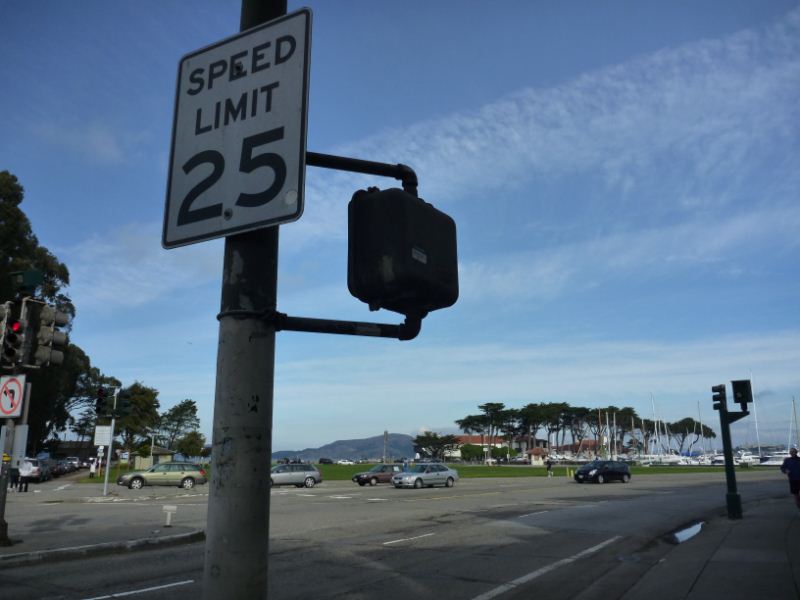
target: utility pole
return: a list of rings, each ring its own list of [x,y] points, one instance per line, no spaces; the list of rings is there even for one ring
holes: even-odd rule
[[[104,497],[108,495],[108,483],[110,467],[110,462],[113,450],[113,441],[115,434],[115,425],[117,406],[117,401],[120,388],[116,387],[114,391],[112,410],[111,429],[111,435],[108,448],[108,453],[106,459],[106,467],[104,477],[104,482],[103,495]]]
[[[202,598],[209,600],[221,598],[248,600],[267,597],[270,494],[269,473],[272,443],[272,418],[275,348],[275,325],[262,317],[276,308],[279,228],[275,226],[247,233],[226,237],[222,284],[212,448],[212,471],[209,494]],[[286,14],[287,0],[242,0],[240,26],[242,31]]]

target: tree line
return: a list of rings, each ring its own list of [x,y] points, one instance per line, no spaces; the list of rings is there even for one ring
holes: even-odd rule
[[[701,438],[710,439],[716,438],[715,431],[689,416],[674,422],[658,422],[642,417],[631,407],[610,406],[597,408],[570,405],[563,403],[530,403],[520,408],[508,408],[502,403],[485,403],[477,407],[482,412],[454,421],[464,433],[481,435],[490,446],[497,440],[504,440],[510,445],[512,440],[522,437],[526,439],[528,449],[534,447],[536,436],[541,432],[546,433],[547,440],[555,446],[565,446],[568,434],[571,443],[581,447],[585,440],[607,438],[609,444],[618,449],[626,448],[635,451],[647,452],[657,442],[661,447],[657,450],[666,451],[674,447],[680,453],[697,443]]]
[[[152,443],[192,456],[200,454],[206,441],[198,430],[197,408],[194,400],[186,399],[169,409],[159,413],[158,390],[137,382],[124,388],[116,377],[105,374],[92,363],[90,357],[69,339],[76,308],[66,291],[69,284],[69,269],[58,258],[39,242],[24,211],[20,207],[24,198],[24,188],[12,173],[0,170],[0,302],[14,300],[18,292],[13,286],[10,273],[36,269],[42,273],[43,283],[37,288],[37,297],[55,306],[70,317],[70,322],[64,329],[68,336],[62,364],[26,371],[27,381],[31,383],[31,396],[28,417],[28,453],[33,455],[57,442],[69,431],[74,432],[81,441],[92,438],[96,424],[104,424],[107,419],[95,414],[95,402],[101,387],[116,387],[131,400],[131,414],[117,420],[117,431],[125,451],[139,449],[145,454]]]

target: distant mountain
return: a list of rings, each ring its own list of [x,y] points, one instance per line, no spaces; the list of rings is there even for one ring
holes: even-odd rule
[[[384,452],[384,436],[380,435],[371,438],[336,441],[318,448],[309,448],[294,451],[286,450],[274,452],[272,456],[273,460],[288,458],[316,462],[321,458],[329,458],[333,460],[346,459],[356,460],[363,459],[376,459],[380,460]],[[404,434],[389,434],[386,449],[388,455],[386,459],[412,458],[414,454],[412,436]]]

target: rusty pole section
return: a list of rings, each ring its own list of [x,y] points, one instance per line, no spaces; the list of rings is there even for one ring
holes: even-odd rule
[[[278,226],[226,238],[223,272],[212,446],[212,468],[207,521],[205,559],[202,594],[204,599],[254,600],[267,597],[270,494],[269,472],[272,444],[272,417],[275,349],[275,326],[263,318],[265,312],[277,309]],[[287,0],[242,0],[240,31],[286,14]]]

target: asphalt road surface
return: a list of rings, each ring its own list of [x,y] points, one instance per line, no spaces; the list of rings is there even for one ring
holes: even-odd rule
[[[665,535],[695,520],[725,513],[725,479],[723,473],[635,476],[629,484],[577,484],[564,477],[513,479],[466,479],[451,488],[397,490],[390,486],[360,487],[349,482],[327,482],[312,489],[281,488],[272,490],[269,579],[270,600],[346,598],[350,599],[451,598],[474,600],[537,598],[558,599],[614,598],[623,594],[671,548]],[[199,598],[202,593],[203,543],[0,570],[0,599]],[[131,519],[150,510],[159,512],[166,499],[179,506],[179,513],[202,526],[205,516],[205,486],[200,486],[189,496],[176,488],[120,489],[119,501],[103,507],[109,519]],[[737,473],[746,516],[747,503],[786,494],[785,482],[774,470]],[[55,503],[47,517],[57,521],[60,510],[75,515],[76,506]],[[53,487],[46,493],[58,495]]]

